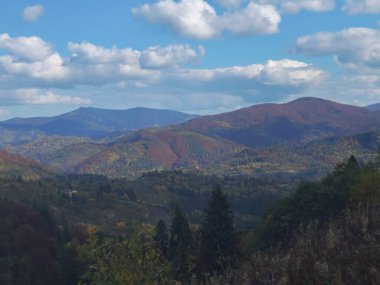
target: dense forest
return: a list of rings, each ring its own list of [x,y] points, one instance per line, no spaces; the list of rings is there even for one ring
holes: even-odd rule
[[[133,181],[125,179],[109,179],[103,176],[87,175],[52,176],[36,180],[26,180],[21,177],[3,177],[0,184],[0,284],[376,284],[380,278],[380,183],[379,162],[362,164],[352,157],[318,182],[301,182],[297,186],[281,185],[245,177],[219,177],[181,171],[148,173]]]

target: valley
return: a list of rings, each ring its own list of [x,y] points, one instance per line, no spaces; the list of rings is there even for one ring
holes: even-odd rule
[[[310,240],[308,233],[328,235],[326,227],[335,232],[338,243],[332,250],[340,249],[342,258],[347,258],[346,243],[340,235],[341,227],[352,237],[357,225],[347,224],[343,210],[368,198],[361,191],[372,191],[376,202],[380,140],[380,121],[378,111],[311,98],[303,98],[286,104],[265,104],[218,115],[197,117],[169,126],[153,127],[148,117],[143,118],[148,128],[139,125],[107,133],[94,132],[84,120],[78,129],[71,131],[73,122],[68,122],[62,131],[55,125],[56,133],[48,132],[45,127],[51,119],[28,119],[12,121],[2,125],[0,164],[0,203],[7,204],[0,212],[15,229],[15,233],[4,223],[0,223],[0,236],[12,241],[0,248],[5,258],[16,252],[13,258],[25,267],[25,277],[40,274],[43,280],[66,280],[64,284],[77,284],[78,280],[86,280],[88,273],[92,280],[121,278],[122,282],[131,278],[146,278],[139,269],[125,277],[115,266],[112,274],[97,270],[109,269],[109,258],[121,258],[113,261],[120,266],[133,266],[135,258],[142,258],[149,270],[160,270],[148,278],[168,278],[165,285],[176,280],[189,280],[191,272],[202,277],[208,267],[184,269],[181,278],[166,270],[176,262],[161,251],[174,245],[157,245],[158,228],[171,223],[170,236],[181,219],[187,233],[182,239],[192,238],[189,248],[195,249],[194,253],[186,253],[186,266],[197,266],[209,258],[203,255],[205,224],[214,210],[220,216],[207,227],[231,218],[229,248],[236,248],[240,255],[230,255],[236,264],[230,265],[229,274],[219,271],[219,278],[233,278],[234,282],[242,282],[241,275],[247,280],[267,280],[265,263],[270,265],[279,277],[292,278],[290,273],[280,272],[276,261],[287,263],[287,255],[304,263],[303,258],[288,250],[291,245],[299,251],[305,251],[304,239]],[[45,254],[45,258],[54,259],[59,269],[50,269],[55,277],[50,276],[46,271],[38,273],[23,261],[27,258],[41,262],[24,247],[34,248],[39,240],[44,240],[44,246],[49,246],[48,240],[54,241],[56,253]],[[327,252],[330,246],[315,238],[314,243],[325,250],[329,260],[335,264],[337,272],[342,272],[340,261]],[[373,231],[368,229],[356,242],[360,245],[367,238],[375,239]],[[118,249],[127,245],[143,249],[120,255]],[[360,209],[350,208],[352,218],[362,219],[364,214]],[[375,204],[370,204],[373,227],[377,228]],[[311,260],[316,264],[328,261],[315,255]],[[3,274],[16,274],[13,268],[4,266]],[[253,267],[261,269],[260,274],[250,275]],[[324,272],[315,269],[323,280],[327,278]],[[313,225],[313,219],[318,219],[322,228]],[[30,240],[20,241],[25,235],[29,231]],[[96,275],[87,271],[97,265]],[[296,273],[301,279],[305,278],[301,270]],[[271,251],[271,247],[277,249],[277,258]],[[210,263],[216,271],[219,263]],[[211,203],[226,203],[221,207]],[[0,281],[7,278],[0,274]],[[356,277],[361,273],[353,270]],[[315,248],[307,248],[314,253]]]

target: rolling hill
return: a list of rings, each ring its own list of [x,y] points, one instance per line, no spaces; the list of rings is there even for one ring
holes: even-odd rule
[[[0,179],[13,179],[19,177],[25,180],[36,179],[49,176],[49,175],[53,174],[53,170],[49,168],[28,158],[23,157],[15,154],[13,154],[4,150],[0,149]]]
[[[222,173],[252,175],[258,177],[268,177],[272,179],[280,178],[281,179],[318,179],[333,170],[336,165],[353,155],[361,161],[373,161],[377,159],[380,152],[380,131],[371,131],[352,135],[340,137],[329,137],[299,145],[289,144],[285,144],[255,149],[246,148],[229,159],[218,164],[212,169],[214,174],[224,174]]]
[[[379,128],[380,124],[380,116],[364,108],[336,103],[331,101],[315,98],[303,98],[283,104],[267,104],[257,105],[231,112],[212,116],[205,116],[193,119],[183,125],[183,127],[189,130],[223,138],[250,147],[261,147],[284,143],[299,143],[311,141],[325,137],[332,136],[340,136]]]
[[[69,146],[56,153],[48,163],[55,166],[62,165],[65,171],[73,171],[83,173],[98,173],[105,174],[112,177],[131,177],[138,176],[145,172],[156,170],[165,170],[181,168],[192,169],[199,169],[225,159],[234,153],[240,151],[241,147],[233,143],[223,140],[214,138],[200,134],[172,128],[167,128],[163,129],[154,129],[138,131],[127,135],[111,143],[105,144],[100,144],[86,143]]]
[[[0,127],[8,130],[22,132],[38,131],[43,134],[51,135],[70,136],[76,136],[96,138],[101,137],[115,133],[122,133],[150,127],[161,127],[184,122],[197,116],[169,110],[161,110],[145,108],[136,108],[125,110],[113,110],[94,108],[78,108],[80,109],[54,117],[18,118],[0,122]]]

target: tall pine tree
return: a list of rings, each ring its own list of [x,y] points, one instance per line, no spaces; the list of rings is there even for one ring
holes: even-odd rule
[[[156,248],[159,250],[162,255],[162,256],[167,257],[168,251],[169,239],[167,229],[165,222],[161,219],[160,219],[157,224],[155,228],[155,233],[154,240]]]
[[[193,239],[191,230],[188,221],[177,204],[172,222],[170,238],[169,245],[169,257],[172,263],[173,274],[178,280],[183,281],[188,279],[190,271],[190,259],[192,248]]]
[[[234,258],[237,252],[234,237],[234,217],[228,201],[227,195],[223,193],[221,187],[217,186],[212,192],[211,197],[208,203],[208,207],[205,211],[205,220],[201,229],[201,266],[200,271],[211,273],[216,272],[220,272],[233,265]]]

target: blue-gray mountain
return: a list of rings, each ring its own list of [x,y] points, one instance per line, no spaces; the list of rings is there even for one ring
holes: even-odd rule
[[[194,115],[168,110],[163,110],[144,108],[136,108],[125,110],[115,110],[92,108],[80,108],[71,112],[53,117],[21,118],[16,118],[2,122],[0,122],[0,127],[20,133],[20,131],[37,131],[47,135],[74,136],[97,138],[109,135],[113,133],[123,133],[140,129],[154,127],[161,127],[184,122],[195,117]]]
[[[378,103],[376,104],[370,105],[366,107],[368,109],[372,111],[380,111],[380,103]]]

